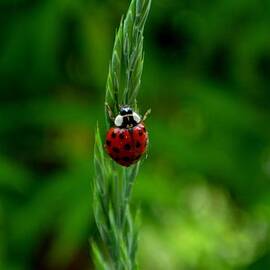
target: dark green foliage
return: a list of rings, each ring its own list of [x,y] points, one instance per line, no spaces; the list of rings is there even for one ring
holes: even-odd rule
[[[142,112],[151,106],[152,114],[145,123],[150,135],[150,157],[145,161],[134,186],[131,206],[133,210],[140,204],[143,225],[140,229],[138,262],[143,270],[186,269],[227,270],[241,269],[264,270],[269,269],[270,183],[269,162],[270,158],[269,49],[270,1],[222,0],[213,1],[183,0],[157,0],[152,3],[151,13],[145,29],[145,56],[142,91],[137,98]],[[94,128],[98,120],[103,132],[104,83],[108,74],[108,60],[111,56],[116,26],[129,4],[127,0],[85,1],[59,1],[5,0],[0,2],[0,96],[0,270],[48,270],[93,269],[89,255],[89,238],[98,239],[98,232],[91,215],[90,181],[94,174],[93,158]]]

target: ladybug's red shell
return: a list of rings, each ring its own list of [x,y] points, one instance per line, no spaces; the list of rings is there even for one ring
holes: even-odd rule
[[[127,167],[137,162],[145,152],[148,144],[148,134],[143,123],[141,123],[131,128],[125,128],[113,127],[109,129],[106,136],[106,140],[105,147],[107,152],[111,157],[114,160],[121,165]]]

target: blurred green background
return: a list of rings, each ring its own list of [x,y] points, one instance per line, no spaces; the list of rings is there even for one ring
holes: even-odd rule
[[[140,237],[139,262],[142,270],[227,270],[232,269],[263,270],[270,269],[270,40],[270,1],[240,0],[180,0],[154,0],[145,35],[145,67],[139,101],[142,111],[152,107],[152,113],[147,121],[151,142],[148,159],[144,161],[134,189],[132,206],[140,205],[142,210],[142,224]],[[97,120],[103,122],[103,104],[107,71],[112,49],[115,30],[128,6],[128,0],[91,1],[87,0],[0,0],[0,87],[1,91],[0,124],[0,270],[77,270],[92,269],[88,240],[97,234],[91,212],[90,180],[93,175],[93,138]]]

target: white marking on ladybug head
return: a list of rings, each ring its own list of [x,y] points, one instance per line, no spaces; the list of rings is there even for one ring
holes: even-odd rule
[[[115,126],[119,127],[122,126],[123,122],[123,116],[119,115],[118,114],[114,121]]]
[[[133,112],[133,118],[136,123],[140,123],[141,119],[139,115],[135,112]]]

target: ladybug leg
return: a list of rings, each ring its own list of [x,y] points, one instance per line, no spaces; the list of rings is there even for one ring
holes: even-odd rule
[[[144,122],[147,118],[150,113],[151,113],[151,109],[148,109],[144,115],[142,121]]]
[[[108,103],[105,103],[106,110],[111,121],[114,122],[114,118],[115,119],[113,115],[113,113]]]

